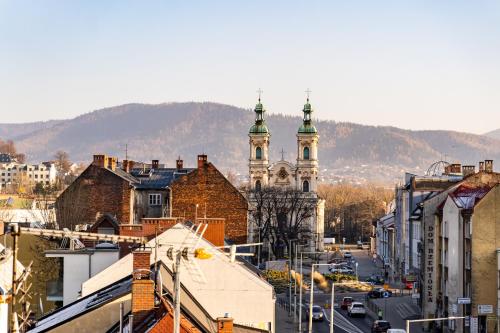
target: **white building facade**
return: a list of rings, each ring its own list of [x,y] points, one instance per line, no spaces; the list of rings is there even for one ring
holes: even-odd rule
[[[45,162],[37,164],[27,164],[19,163],[14,160],[7,163],[0,163],[0,189],[9,188],[7,187],[23,184],[33,185],[37,183],[40,183],[44,185],[51,185],[55,184],[57,176],[57,170],[54,163],[50,162]]]

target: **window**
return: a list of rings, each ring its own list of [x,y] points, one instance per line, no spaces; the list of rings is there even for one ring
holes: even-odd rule
[[[261,184],[260,180],[257,180],[255,183],[255,187],[256,191],[260,191],[261,189]]]
[[[262,151],[261,147],[257,147],[256,150],[256,158],[257,160],[261,160],[262,158]]]
[[[309,148],[310,147],[304,147],[303,152],[303,159],[308,160],[310,159]]]
[[[161,205],[161,194],[149,194],[149,205],[152,206],[157,206]]]
[[[303,192],[309,192],[309,183],[306,179],[304,182],[303,180]]]

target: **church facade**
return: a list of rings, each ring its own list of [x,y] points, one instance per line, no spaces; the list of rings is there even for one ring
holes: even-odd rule
[[[249,131],[249,194],[267,187],[292,189],[300,193],[301,197],[311,203],[315,208],[307,222],[309,231],[307,243],[308,250],[323,250],[324,228],[324,213],[325,201],[319,197],[317,192],[318,174],[318,152],[319,134],[312,122],[311,115],[313,111],[308,97],[303,109],[303,120],[296,134],[297,146],[296,161],[285,161],[282,153],[281,159],[272,163],[270,153],[271,133],[265,121],[265,110],[259,98],[258,102],[254,110],[256,116],[255,121]],[[255,241],[256,225],[249,217],[249,241]],[[249,202],[252,207],[252,195],[249,195]]]

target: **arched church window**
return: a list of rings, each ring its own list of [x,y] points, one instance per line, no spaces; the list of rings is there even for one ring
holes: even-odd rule
[[[309,158],[310,160],[309,147],[304,147],[303,152],[303,157],[305,160],[309,160]]]
[[[256,150],[256,158],[257,160],[261,160],[262,158],[262,149],[261,147],[257,147]]]
[[[261,184],[260,180],[257,180],[255,183],[255,189],[256,191],[260,191],[261,189]]]
[[[304,182],[303,180],[303,192],[309,192],[309,183],[306,179]]]

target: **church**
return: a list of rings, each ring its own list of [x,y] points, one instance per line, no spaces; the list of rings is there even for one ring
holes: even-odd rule
[[[269,151],[271,134],[264,117],[265,111],[259,95],[259,100],[255,107],[255,122],[249,129],[249,146],[250,150],[249,163],[249,182],[250,194],[267,187],[273,188],[292,189],[300,193],[301,197],[309,202],[314,209],[307,221],[307,226],[309,233],[305,249],[309,251],[323,251],[324,225],[324,213],[325,201],[319,197],[317,192],[318,174],[318,152],[319,134],[312,122],[311,115],[313,111],[308,97],[302,111],[303,115],[302,123],[298,125],[296,136],[297,142],[297,157],[295,162],[285,161],[282,153],[281,160],[274,162],[270,161]],[[250,215],[248,233],[250,242],[256,241],[254,234],[258,233],[256,223]],[[256,199],[249,195],[250,207]]]

